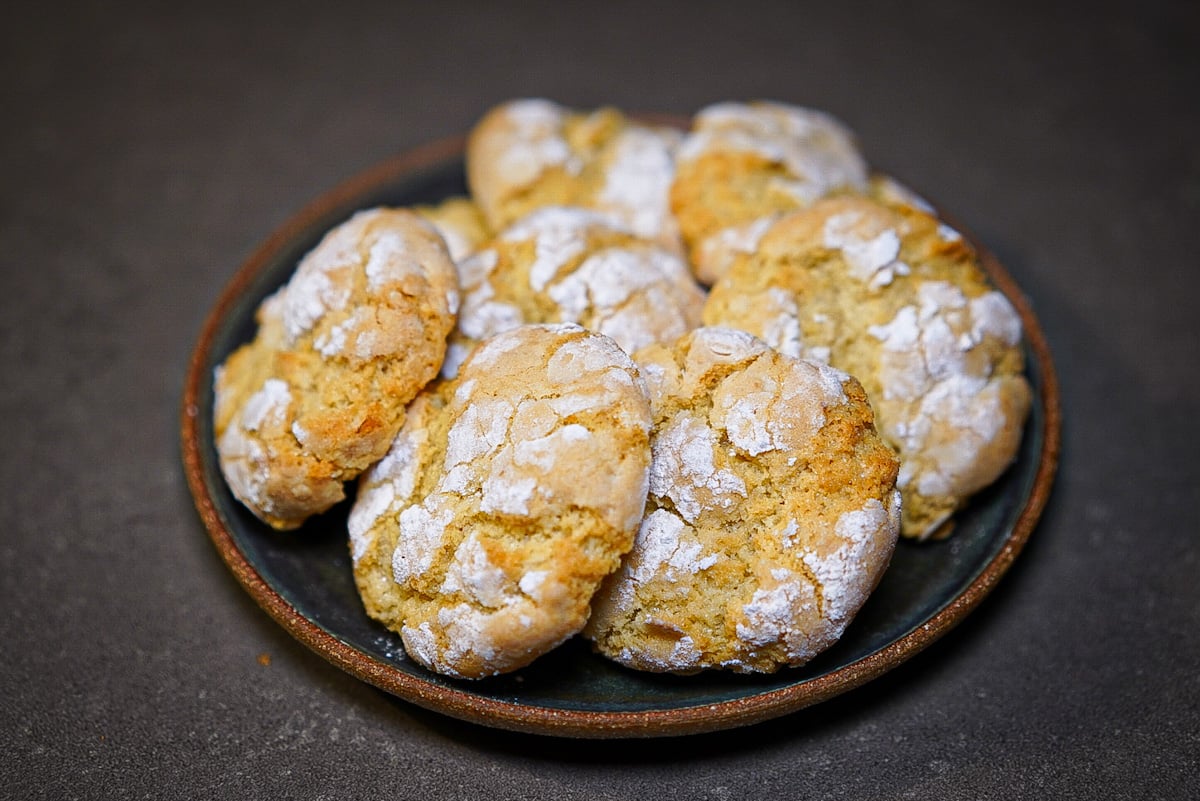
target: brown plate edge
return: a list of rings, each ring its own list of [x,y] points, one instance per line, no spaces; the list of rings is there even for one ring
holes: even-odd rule
[[[342,670],[385,691],[423,707],[474,723],[529,733],[586,738],[654,737],[704,733],[753,724],[794,712],[858,687],[913,657],[951,630],[990,593],[1023,549],[1047,503],[1057,469],[1062,434],[1058,383],[1047,341],[1026,297],[1002,265],[966,228],[942,215],[973,244],[990,279],[1015,307],[1023,322],[1025,339],[1037,359],[1043,427],[1040,460],[1030,494],[1002,549],[955,599],[917,629],[880,650],[828,674],[779,690],[715,704],[669,710],[634,712],[604,712],[553,709],[502,702],[427,682],[369,658],[304,617],[272,588],[246,559],[223,523],[205,484],[198,427],[199,404],[208,352],[221,321],[273,253],[333,209],[413,171],[431,167],[463,154],[466,138],[458,135],[420,146],[367,169],[319,197],[290,218],[249,257],[230,280],[204,322],[189,363],[181,407],[181,446],[186,478],[195,506],[221,558],[258,605],[299,641]],[[653,115],[667,125],[678,118]]]

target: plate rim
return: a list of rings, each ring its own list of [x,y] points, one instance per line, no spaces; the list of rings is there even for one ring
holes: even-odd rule
[[[719,702],[667,709],[631,711],[600,711],[551,708],[498,700],[433,683],[380,662],[317,625],[279,594],[249,561],[225,525],[205,479],[200,432],[200,406],[211,348],[230,310],[280,250],[332,212],[411,173],[440,166],[464,156],[467,135],[457,135],[419,145],[366,168],[308,202],[273,231],[239,266],[207,313],[189,359],[181,403],[180,428],[182,464],[195,507],[222,560],[254,601],[292,636],[338,668],[386,692],[430,710],[481,725],[529,733],[582,738],[617,738],[686,735],[739,727],[779,717],[855,689],[912,658],[946,634],[979,605],[1011,567],[1029,539],[1047,503],[1057,470],[1061,441],[1061,415],[1058,382],[1047,340],[1026,296],[997,258],[960,222],[938,209],[939,216],[961,233],[975,249],[990,280],[1013,304],[1022,321],[1024,338],[1037,363],[1043,431],[1039,461],[1029,493],[1005,541],[965,589],[917,628],[866,656],[823,675],[774,690]]]

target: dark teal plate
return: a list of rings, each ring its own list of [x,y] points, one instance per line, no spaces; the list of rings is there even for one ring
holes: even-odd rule
[[[979,248],[993,281],[1013,302],[1024,320],[1026,357],[1035,400],[1018,458],[1010,470],[959,515],[954,535],[947,540],[920,544],[901,542],[880,585],[838,643],[806,666],[759,677],[710,672],[690,677],[662,676],[628,670],[592,653],[585,642],[573,640],[519,672],[480,681],[455,680],[429,672],[407,658],[397,637],[366,617],[353,584],[345,530],[346,503],[290,533],[278,533],[258,521],[231,496],[220,474],[213,445],[212,369],[255,333],[254,312],[262,299],[288,279],[298,260],[330,229],[359,209],[380,205],[407,206],[465,194],[462,139],[438,142],[389,160],[340,186],[303,209],[260,247],[234,276],[207,319],[189,366],[182,415],[183,460],[196,506],[221,556],[257,602],[293,635],[339,667],[395,695],[434,710],[486,725],[565,736],[604,737],[675,735],[740,726],[784,714],[855,688],[915,655],[963,619],[995,585],[1019,554],[1045,504],[1056,469],[1060,427],[1057,386],[1043,333],[1017,286],[991,255]]]

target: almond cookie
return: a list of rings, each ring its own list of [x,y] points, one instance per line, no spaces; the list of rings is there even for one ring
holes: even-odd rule
[[[670,191],[671,204],[698,278],[709,285],[719,278],[738,254],[752,252],[758,240],[774,218],[807,205],[832,192],[847,189],[866,189],[867,167],[850,130],[825,112],[772,102],[733,103],[725,102],[706,107],[695,116],[692,128],[677,152],[676,176]]]
[[[221,468],[232,493],[260,519],[279,530],[297,528],[307,517],[326,510],[344,497],[344,484],[384,455],[404,420],[404,406],[436,374],[442,361],[458,301],[456,273],[443,242],[431,226],[409,211],[378,209],[361,212],[328,233],[301,261],[289,282],[263,302],[257,312],[259,329],[254,340],[234,352],[215,372],[214,434]]]
[[[781,220],[764,236],[755,254],[741,257],[714,287],[704,312],[706,324],[735,326],[761,337],[781,352],[823,360],[860,378],[876,411],[880,432],[899,452],[902,463],[899,481],[904,497],[903,535],[922,539],[949,533],[949,520],[971,495],[994,481],[1015,458],[1032,396],[1023,372],[1021,320],[1005,296],[989,285],[973,250],[956,231],[909,204],[887,206],[863,197],[844,196],[825,200]]]
[[[546,207],[533,212],[459,264],[464,301],[441,374],[450,378],[476,343],[521,324],[572,322],[611,337],[628,353],[653,342],[672,341],[698,325],[705,295],[681,257],[618,226],[596,211],[567,207]]]
[[[413,209],[434,226],[445,242],[452,259],[457,263],[468,256],[491,238],[491,231],[477,204],[468,197],[451,197],[435,205],[418,206]]]
[[[678,228],[670,212],[668,193],[674,174],[674,150],[681,137],[680,131],[635,123],[614,108],[604,108],[588,113],[572,110],[543,99],[512,100],[493,109],[475,126],[468,140],[466,163],[470,190],[493,229],[501,230],[535,209],[552,205],[582,206],[599,211],[637,235],[678,251],[679,246]]]
[[[399,633],[410,657],[433,670],[452,676],[478,678],[520,668],[582,629],[587,618],[589,601],[602,579],[614,570],[632,542],[643,511],[648,484],[650,410],[644,387],[632,361],[612,340],[573,325],[519,327],[487,341],[464,363],[458,378],[427,389],[412,403],[408,420],[384,459],[361,477],[358,496],[348,520],[355,579],[368,614]]]
[[[670,345],[654,345],[636,354],[649,391],[654,418],[649,500],[634,547],[593,601],[593,613],[585,632],[601,653],[625,665],[648,671],[690,673],[710,667],[757,674],[802,664],[837,640],[885,571],[897,540],[900,498],[895,488],[898,463],[891,449],[875,433],[871,408],[858,381],[824,364],[784,356],[748,334],[731,329],[701,328]]]

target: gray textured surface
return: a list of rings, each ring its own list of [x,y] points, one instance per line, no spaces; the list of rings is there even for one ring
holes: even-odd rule
[[[0,755],[0,795],[15,798],[869,798],[1195,798],[1200,796],[1200,472],[1197,468],[1200,328],[1200,17],[1194,3],[1142,3],[1070,13],[1053,4],[878,3],[801,5],[744,3],[685,6],[627,3],[538,11],[455,4],[283,4],[225,13],[208,4],[117,11],[108,4],[41,5],[0,25],[0,442]],[[343,178],[406,147],[464,130],[493,102],[533,93],[572,103],[687,113],[712,100],[761,96],[827,108],[856,128],[870,157],[947,206],[996,251],[1033,302],[1058,361],[1066,419],[1063,463],[1050,509],[1015,568],[966,624],[911,662],[867,687],[797,714],[743,731],[645,743],[582,743],[492,732],[427,713],[366,687],[305,650],[259,611],[219,561],[190,504],[178,459],[176,424],[184,366],[204,314],[238,263],[294,210]]]

